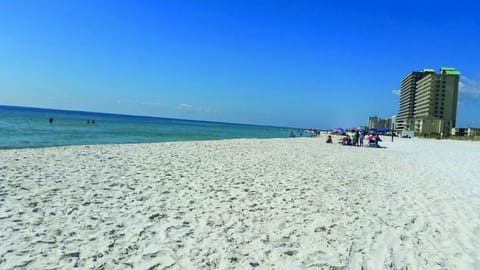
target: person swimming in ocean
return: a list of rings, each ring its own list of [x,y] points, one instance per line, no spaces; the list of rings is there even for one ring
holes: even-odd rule
[[[53,118],[49,118],[49,123],[52,124],[53,122]]]

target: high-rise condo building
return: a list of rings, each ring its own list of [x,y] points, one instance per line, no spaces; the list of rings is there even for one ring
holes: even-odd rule
[[[431,69],[425,69],[421,72],[412,72],[405,77],[401,83],[400,104],[397,119],[396,130],[400,132],[404,130],[414,131],[418,135],[429,134],[449,134],[451,129],[455,127],[460,72],[452,68],[444,68],[440,69],[439,75]]]
[[[414,108],[416,93],[417,91],[416,84],[419,80],[423,78],[425,74],[425,69],[424,72],[411,72],[401,80],[399,111],[396,117],[396,131],[400,132],[404,130],[412,130],[414,121]]]

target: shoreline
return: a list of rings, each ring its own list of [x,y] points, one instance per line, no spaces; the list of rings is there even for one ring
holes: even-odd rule
[[[289,137],[281,138],[253,138],[249,137],[243,138],[234,138],[216,139],[194,140],[174,140],[170,141],[148,142],[137,142],[115,143],[82,144],[54,145],[33,147],[29,146],[21,147],[0,147],[0,151],[9,150],[35,149],[52,148],[66,147],[87,146],[93,146],[124,145],[133,145],[156,144],[171,143],[194,142],[214,142],[218,141],[241,140],[280,140],[285,139],[289,140],[308,139],[315,139],[320,140],[325,143],[327,133],[323,133],[319,136],[311,137],[301,137],[287,138]],[[402,138],[398,137],[394,137],[394,143],[398,140],[428,140],[442,141],[449,142],[447,141],[464,142],[476,142],[480,141],[480,138],[471,139],[463,138],[446,138],[442,139],[430,138],[425,138],[417,137],[410,139]],[[333,144],[337,144],[339,138],[344,137],[341,135],[330,134],[334,140]],[[391,143],[391,136],[385,135],[381,135],[383,142]],[[368,143],[364,143],[364,147],[366,147]]]
[[[0,147],[0,151],[5,150],[11,150],[34,149],[54,148],[71,147],[88,147],[116,145],[134,145],[157,144],[171,143],[194,142],[214,142],[218,141],[239,140],[266,140],[285,139],[289,139],[287,138],[246,138],[234,138],[216,139],[194,140],[179,140],[152,142],[137,142],[115,143],[109,143],[87,144],[79,144],[57,145],[45,146],[31,147],[25,146],[27,147],[18,147],[4,148]],[[303,138],[308,138],[307,136]]]
[[[207,141],[187,141],[160,143],[92,145],[1,150],[0,183],[0,269],[11,269],[15,267],[42,268],[138,268],[248,268],[267,269],[276,268],[333,267],[349,269],[382,269],[388,265],[398,268],[431,269],[453,268],[474,269],[480,267],[480,182],[477,178],[480,173],[476,160],[480,147],[477,143],[431,140],[399,139],[392,144],[385,138],[383,143],[387,148],[352,147],[326,144],[322,138],[252,139],[234,139]]]

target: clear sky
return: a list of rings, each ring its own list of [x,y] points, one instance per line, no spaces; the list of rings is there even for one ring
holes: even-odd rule
[[[2,0],[0,4],[0,104],[159,116],[167,117],[298,127],[330,128],[365,125],[370,115],[389,117],[397,113],[399,84],[401,79],[411,71],[426,68],[455,67],[463,73],[456,126],[480,125],[480,5],[475,1],[304,1],[271,0],[243,1],[239,0],[167,1],[80,1]]]

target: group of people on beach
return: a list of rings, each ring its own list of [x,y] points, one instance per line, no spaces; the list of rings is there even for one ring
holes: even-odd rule
[[[354,133],[353,138],[349,135],[347,134],[338,141],[338,143],[342,145],[355,146],[364,146],[364,143],[365,137],[367,133],[364,129],[360,131],[358,130]],[[369,147],[374,147],[381,148],[380,144],[378,143],[382,141],[378,133],[372,133],[374,134],[369,134],[367,137]],[[333,143],[332,135],[328,135],[326,143]]]

